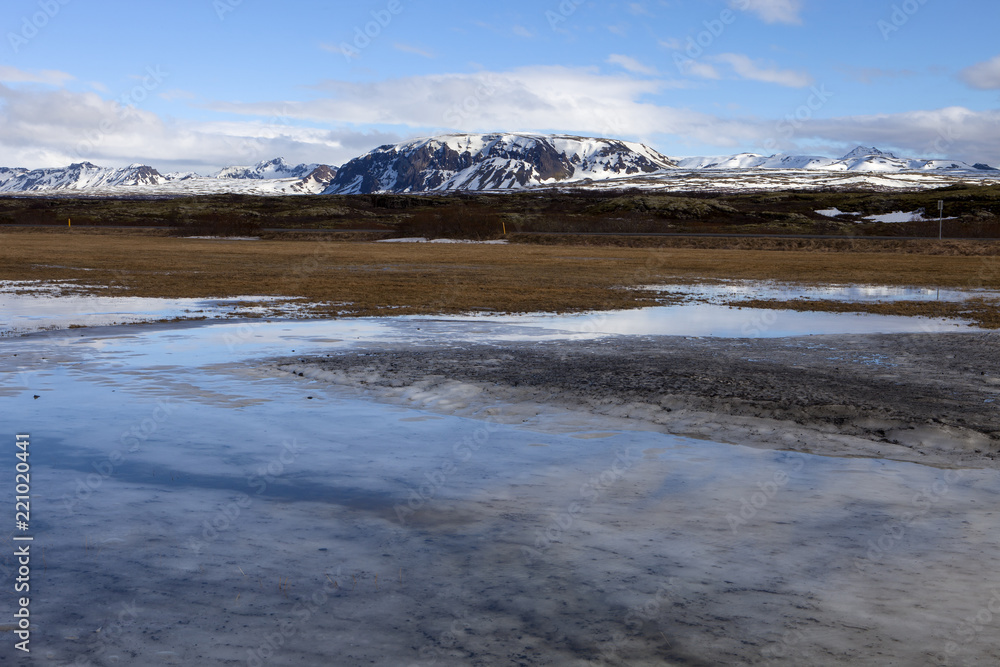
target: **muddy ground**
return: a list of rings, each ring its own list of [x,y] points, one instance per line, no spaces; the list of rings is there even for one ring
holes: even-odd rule
[[[614,337],[591,341],[489,345],[445,344],[438,348],[373,349],[316,359],[285,359],[278,367],[407,403],[421,402],[432,410],[473,416],[487,405],[505,404],[524,408],[508,412],[515,421],[531,411],[557,409],[584,410],[671,433],[772,449],[787,449],[823,455],[867,456],[948,466],[995,468],[1000,446],[1000,333],[964,333],[832,336],[816,336],[788,339],[712,339],[673,337]]]

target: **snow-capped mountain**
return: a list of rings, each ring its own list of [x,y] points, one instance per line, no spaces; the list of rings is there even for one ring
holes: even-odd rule
[[[970,165],[966,163],[952,160],[930,160],[901,158],[892,153],[873,148],[859,146],[840,159],[817,156],[781,154],[767,156],[749,153],[718,157],[695,157],[679,159],[678,165],[681,169],[706,170],[772,169],[816,171],[872,172],[891,173],[940,171],[973,172],[992,169],[984,164]]]
[[[325,190],[336,174],[336,170],[326,165],[307,165],[289,166],[280,158],[259,163],[252,167],[230,167],[214,176],[203,176],[193,172],[178,172],[162,174],[152,167],[136,164],[121,168],[105,168],[86,162],[59,168],[29,170],[22,168],[0,168],[0,192],[35,193],[77,191],[83,194],[130,194],[153,195],[216,194],[228,193],[261,195],[302,194],[318,194]]]
[[[831,158],[816,156],[780,154],[768,156],[751,153],[742,153],[731,156],[699,157],[682,158],[678,160],[678,167],[682,169],[713,170],[772,169],[804,170],[822,168],[834,162]]]
[[[495,134],[453,134],[382,146],[345,164],[326,190],[325,194],[346,194],[380,192],[399,192],[507,190],[559,184],[568,185],[629,175],[650,174],[675,167],[673,160],[641,144],[608,139],[561,135]]]
[[[337,174],[337,170],[327,165],[319,165],[305,177],[289,186],[290,190],[297,193],[310,194],[321,194],[327,189]]]
[[[280,158],[260,162],[252,166],[233,166],[227,167],[214,174],[214,178],[227,179],[244,179],[261,180],[295,178],[301,179],[309,175],[321,165],[317,164],[301,164],[294,166],[290,165]]]
[[[850,160],[858,158],[875,157],[882,157],[892,159],[900,159],[895,154],[872,147],[859,146],[843,157],[844,160]]]
[[[27,192],[51,190],[87,190],[118,186],[134,186],[141,185],[156,186],[166,183],[169,179],[150,166],[135,164],[122,168],[102,168],[87,162],[73,164],[64,168],[57,168],[29,170],[22,168],[0,168],[0,192]]]
[[[85,162],[54,169],[0,168],[0,193],[69,194],[116,196],[177,196],[223,194],[268,195],[345,194],[384,192],[508,191],[540,187],[585,188],[603,190],[634,188],[667,191],[733,191],[772,189],[874,188],[887,190],[935,188],[958,183],[997,183],[1000,171],[985,164],[943,160],[907,159],[877,148],[859,147],[841,158],[784,154],[767,156],[749,153],[718,157],[670,158],[641,144],[609,139],[562,135],[494,134],[451,134],[379,147],[337,169],[324,164],[289,166],[281,157],[249,167],[228,167],[210,177],[191,172],[162,174],[150,166],[136,164],[121,168],[104,168]]]

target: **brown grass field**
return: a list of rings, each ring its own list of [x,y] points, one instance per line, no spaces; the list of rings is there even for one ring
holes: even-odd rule
[[[642,307],[654,303],[651,293],[626,288],[650,284],[725,279],[766,279],[792,282],[897,285],[963,288],[1000,288],[1000,260],[994,247],[971,245],[960,251],[979,254],[929,254],[946,249],[927,242],[924,252],[863,252],[860,246],[848,251],[761,250],[712,248],[642,248],[571,245],[388,244],[319,239],[243,241],[190,239],[131,233],[91,234],[76,230],[0,233],[0,280],[73,280],[84,286],[82,292],[150,297],[284,296],[331,304],[315,310],[317,315],[436,314],[474,311],[515,312],[559,312]],[[997,327],[997,302],[981,301],[969,306],[954,307],[872,304],[869,309],[888,314],[937,314],[969,317]],[[802,308],[842,309],[844,305],[808,303]],[[757,303],[769,307],[789,307],[774,303]]]

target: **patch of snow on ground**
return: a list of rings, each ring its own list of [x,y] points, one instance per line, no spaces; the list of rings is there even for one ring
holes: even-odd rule
[[[934,220],[938,218],[925,218],[921,211],[910,212],[897,211],[889,214],[875,215],[866,216],[864,219],[870,221],[886,223],[896,223],[919,222]],[[948,217],[942,220],[953,220],[957,218]]]
[[[509,243],[505,240],[488,240],[484,241],[455,239],[436,239],[430,240],[425,237],[409,237],[405,238],[394,238],[377,240],[378,243],[428,243],[451,244],[484,244],[501,245]]]
[[[838,208],[832,208],[830,209],[820,210],[816,210],[815,213],[827,217],[834,218],[840,215],[858,216],[862,214],[856,213],[840,211]]]
[[[188,236],[190,237],[182,237],[186,239],[203,240],[212,240],[235,241],[259,241],[260,237],[216,236]]]

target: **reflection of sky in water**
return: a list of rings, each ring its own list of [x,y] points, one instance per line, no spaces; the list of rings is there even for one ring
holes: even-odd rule
[[[580,315],[421,318],[417,317],[290,321],[251,321],[193,325],[151,325],[141,329],[116,327],[100,330],[41,333],[34,336],[49,336],[61,346],[85,347],[105,358],[113,357],[125,365],[132,365],[132,358],[164,365],[207,364],[233,362],[242,358],[298,354],[307,355],[324,354],[367,343],[391,343],[413,345],[439,345],[517,341],[546,341],[597,338],[609,335],[674,335],[728,337],[779,337],[827,333],[866,333],[966,331],[973,329],[958,323],[928,319],[849,314],[742,309],[703,305],[670,307]]]
[[[299,306],[287,304],[288,298],[264,297],[239,297],[223,299],[199,299],[191,298],[173,299],[63,295],[42,289],[17,287],[19,294],[4,293],[0,284],[0,336],[50,329],[63,329],[73,325],[90,327],[155,321],[163,319],[183,318],[191,319],[204,317],[214,319],[243,315],[267,314],[268,307],[238,305],[243,300],[271,304],[278,312],[294,313]]]
[[[221,355],[228,358],[235,349],[282,353],[314,343],[326,347],[335,342],[347,345],[359,342],[441,342],[580,339],[610,335],[674,335],[749,338],[825,334],[912,333],[972,330],[966,324],[948,320],[849,313],[804,312],[734,308],[720,304],[728,299],[804,297],[858,301],[913,298],[936,299],[937,290],[882,287],[824,287],[808,288],[756,283],[734,283],[722,285],[670,287],[710,301],[631,310],[568,315],[529,314],[524,315],[368,318],[333,320],[254,320],[220,323],[213,321],[261,313],[262,307],[236,307],[239,301],[270,302],[278,313],[295,314],[305,306],[285,303],[281,299],[254,297],[222,299],[162,299],[77,296],[38,296],[0,293],[0,336],[80,325],[94,327],[178,318],[207,318],[206,326],[181,334],[160,328],[149,333],[145,340],[186,347],[195,355]],[[943,290],[942,298],[955,299],[971,293]]]
[[[233,609],[240,593],[208,594],[221,581],[242,581],[238,571],[320,573],[331,563],[348,571],[398,571],[415,593],[395,593],[384,625],[371,625],[372,642],[391,646],[414,616],[494,618],[500,596],[527,608],[553,608],[553,587],[539,587],[533,572],[509,557],[575,506],[582,508],[541,562],[549,572],[564,571],[569,623],[579,624],[580,590],[593,590],[602,627],[619,628],[626,606],[651,598],[636,596],[619,605],[606,599],[626,574],[651,592],[661,572],[677,573],[678,599],[707,600],[733,619],[735,643],[758,641],[803,610],[827,647],[830,627],[862,626],[901,645],[908,636],[899,623],[933,632],[933,646],[941,646],[961,618],[977,613],[1000,582],[995,516],[1000,477],[994,470],[949,470],[893,461],[825,457],[741,447],[650,431],[620,430],[585,410],[571,417],[532,410],[528,423],[498,424],[345,397],[335,386],[265,370],[255,360],[265,356],[325,354],[370,341],[446,345],[468,340],[550,340],[624,333],[678,333],[770,336],[857,326],[869,332],[896,325],[924,331],[921,319],[747,310],[701,305],[582,315],[430,318],[420,317],[131,326],[45,332],[0,341],[0,432],[31,432],[44,538],[66,553],[48,561],[47,574],[69,580],[58,597],[39,597],[53,638],[78,636],[81,619],[99,626],[102,611],[134,603],[131,587],[101,581],[154,581],[168,592],[139,621],[156,632],[188,622],[193,608],[236,620],[236,640],[244,644],[275,630],[275,618]],[[268,471],[266,491],[211,539],[202,528],[241,494],[252,494],[261,470]],[[396,511],[423,490],[422,515],[440,523],[402,523]],[[343,597],[315,613],[340,628],[352,598]],[[618,470],[623,455],[629,466],[593,500],[581,503],[583,491]],[[185,650],[173,634],[152,644],[132,631],[145,657],[164,647]],[[426,605],[444,581],[454,582],[437,608]],[[69,661],[81,643],[52,643]],[[976,641],[994,655],[995,635],[984,631]],[[746,601],[747,613],[730,613],[734,592]],[[487,580],[467,574],[478,563],[488,563]],[[419,629],[399,645],[417,645],[427,637]],[[305,645],[303,661],[329,648]],[[260,596],[260,608],[287,601]],[[185,653],[177,664],[201,664]],[[377,566],[392,549],[391,565]],[[408,664],[406,656],[380,663]],[[455,449],[471,441],[481,448]]]
[[[1000,292],[981,290],[962,290],[919,287],[864,285],[824,285],[814,286],[772,282],[750,281],[728,281],[721,284],[707,285],[647,285],[644,289],[708,300],[718,304],[744,299],[771,299],[782,300],[805,299],[853,302],[906,301],[962,301],[978,297],[1000,297]]]

